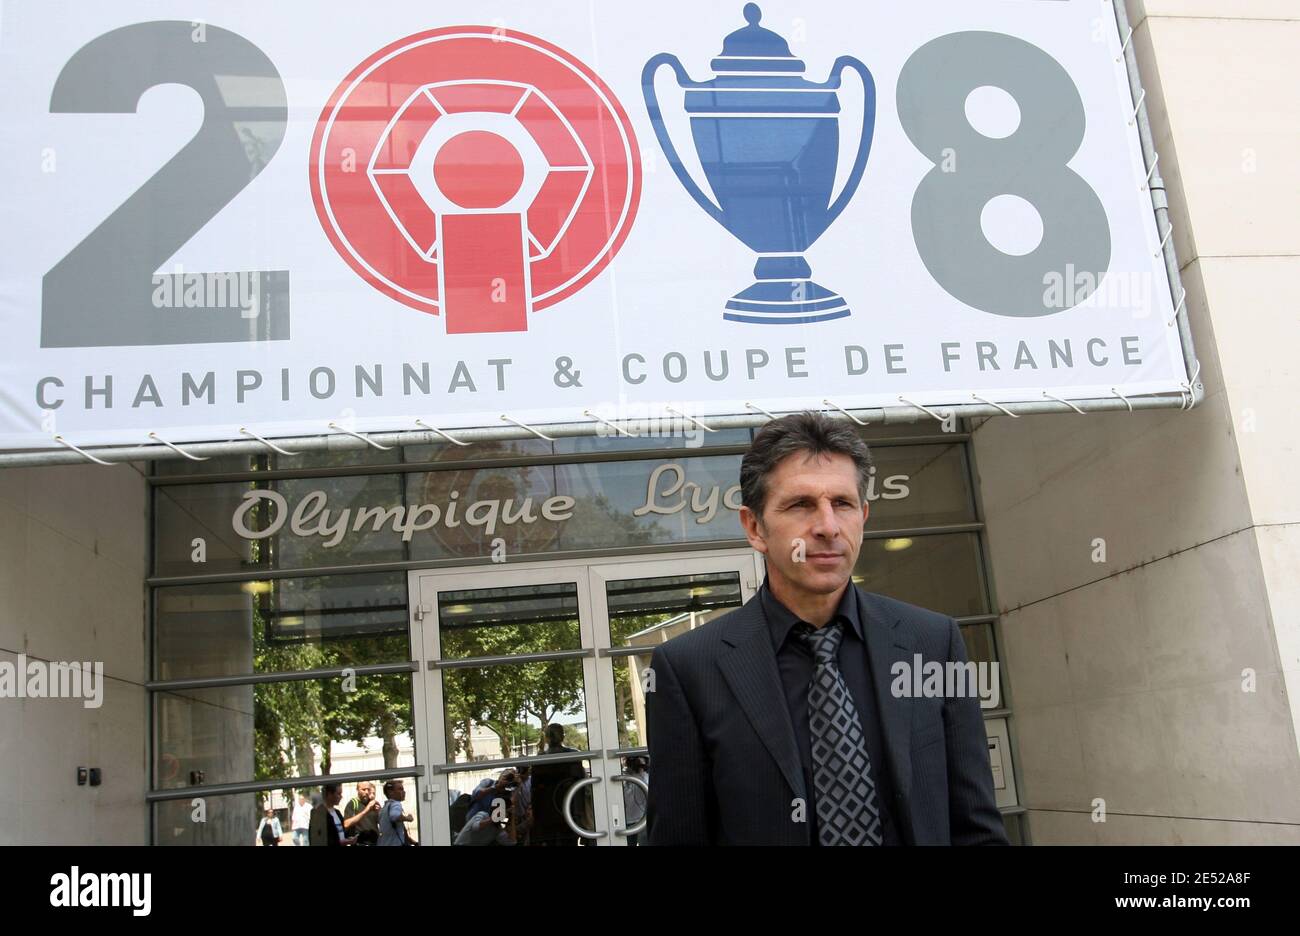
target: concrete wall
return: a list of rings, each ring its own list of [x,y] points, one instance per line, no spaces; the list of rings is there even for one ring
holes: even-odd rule
[[[0,469],[0,661],[14,663],[18,654],[49,661],[101,661],[104,665],[103,706],[87,710],[80,699],[0,699],[0,788],[5,794],[5,821],[0,822],[0,844],[146,843],[148,825],[143,793],[148,786],[146,765],[147,701],[145,690],[146,633],[147,489],[141,465]],[[101,767],[104,782],[98,788],[76,786],[77,766]]]
[[[1129,5],[1184,286],[1207,399],[1195,411],[986,419],[973,438],[998,597],[1003,658],[1009,670],[1025,802],[1034,843],[1300,843],[1300,496],[1294,399],[1300,390],[1300,189],[1294,180],[1300,146],[1300,6],[1289,0],[1150,0]],[[1092,821],[1095,798],[1105,800],[1106,822]],[[1106,561],[1093,562],[1096,539],[1105,540]],[[1255,692],[1242,691],[1244,671],[1255,673]]]

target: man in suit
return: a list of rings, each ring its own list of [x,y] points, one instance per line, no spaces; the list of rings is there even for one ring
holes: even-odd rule
[[[322,801],[312,812],[309,830],[310,846],[352,846],[356,841],[355,835],[347,835],[344,818],[337,808],[342,799],[342,785],[338,783],[327,783],[322,786]]]
[[[871,466],[868,448],[850,426],[813,412],[774,419],[759,432],[741,464],[741,521],[750,544],[765,556],[768,576],[756,596],[740,608],[655,648],[647,694],[647,736],[652,772],[647,812],[649,844],[1005,844],[1007,840],[995,799],[979,697],[907,697],[893,691],[896,664],[967,662],[959,627],[949,617],[858,588],[851,580],[869,510],[866,496]]]

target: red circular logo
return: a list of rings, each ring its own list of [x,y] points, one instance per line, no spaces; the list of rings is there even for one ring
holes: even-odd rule
[[[372,54],[344,79],[321,114],[312,143],[310,173],[312,197],[320,221],[334,248],[358,274],[390,297],[422,311],[444,315],[448,333],[526,331],[528,315],[579,291],[607,265],[624,242],[637,210],[641,186],[639,149],[629,120],[619,101],[592,70],[560,48],[529,35],[481,26],[436,29],[402,39]]]

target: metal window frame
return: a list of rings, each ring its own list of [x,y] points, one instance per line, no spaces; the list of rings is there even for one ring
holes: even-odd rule
[[[346,783],[364,780],[381,781],[390,779],[425,778],[425,768],[417,764],[412,766],[335,774],[303,775],[282,779],[243,781],[217,784],[209,784],[167,789],[153,789],[146,792],[144,801],[151,806],[158,802],[279,790],[322,786],[327,783]]]
[[[977,538],[983,572],[982,578],[989,614],[957,619],[958,623],[988,623],[993,643],[993,655],[998,664],[1000,705],[997,709],[981,712],[985,719],[1001,717],[1005,719],[1012,776],[1016,789],[1018,803],[1013,807],[999,808],[1003,816],[1017,815],[1023,843],[1027,846],[1032,844],[1031,832],[1022,773],[1017,724],[1014,712],[1012,677],[1003,665],[1003,616],[999,609],[991,552],[986,531],[986,514],[981,489],[977,483],[978,475],[973,437],[967,448],[968,485],[975,498],[975,513],[981,528]]]
[[[264,472],[222,473],[214,475],[157,476],[155,471],[148,476],[151,487],[150,509],[159,488],[252,481],[407,474],[434,471],[463,471],[495,467],[552,467],[628,461],[658,461],[668,456],[648,449],[635,452],[593,453],[588,457],[538,456],[537,460],[513,457],[506,459],[469,459],[462,462],[434,463],[426,462],[295,470],[287,469]],[[436,559],[412,559],[365,563],[343,563],[309,568],[267,569],[174,576],[149,575],[145,583],[153,588],[228,582],[241,582],[373,572],[377,574],[425,569],[470,567],[491,562],[484,557]],[[564,550],[529,555],[528,560],[547,558],[578,560],[597,557],[747,546],[744,538],[734,538],[650,545]],[[969,479],[969,431],[911,436],[897,436],[867,442],[869,448],[901,448],[957,444],[964,455],[962,471]],[[929,525],[869,530],[865,538],[878,539],[943,532],[969,532],[979,528],[975,520],[955,524]],[[749,446],[728,445],[672,454],[681,459],[745,454]],[[156,543],[150,542],[149,569],[156,569]],[[967,505],[975,517],[973,488],[968,484]]]
[[[147,806],[162,801],[319,785],[323,782],[352,782],[359,779],[420,778],[525,764],[623,757],[645,752],[645,747],[608,751],[601,749],[562,755],[544,755],[457,764],[420,764],[407,767],[355,773],[244,781],[171,789],[156,789],[152,745],[148,753],[150,788],[144,795]],[[921,442],[917,439],[902,440],[898,444],[929,444],[960,441],[965,451],[965,480],[977,521],[871,532],[867,538],[882,539],[905,535],[919,536],[974,532],[979,536],[981,586],[988,596],[992,586],[978,498],[974,478],[970,432],[959,432]],[[346,667],[335,667],[317,670],[149,681],[145,684],[151,739],[157,732],[154,701],[157,694],[169,691],[314,679],[340,675]],[[565,565],[576,559],[603,559],[611,562],[639,558],[649,561],[673,553],[715,552],[747,547],[745,539],[676,544],[651,549],[643,546],[573,551],[578,554],[529,557],[528,564]],[[292,570],[270,575],[264,573],[197,577],[201,581],[296,577],[316,577],[333,571],[387,571],[383,568],[365,564],[328,569]],[[493,566],[490,561],[447,560],[435,562],[415,561],[392,564],[405,571],[467,570]],[[415,673],[419,664],[414,660],[350,667],[358,675]],[[585,658],[594,654],[589,648],[529,655],[549,659]],[[151,598],[157,587],[189,583],[190,579],[151,578],[148,582]],[[440,668],[472,666],[495,662],[492,658],[446,661]],[[984,623],[997,620],[994,614],[958,617],[958,623]],[[150,842],[157,833],[155,809],[148,808]],[[524,657],[501,657],[501,662],[522,662]],[[984,715],[1009,715],[1009,709],[1004,708]],[[154,652],[151,635],[149,650],[151,674]],[[153,604],[150,600],[150,635],[153,629]],[[608,656],[632,655],[612,652]]]
[[[152,693],[175,692],[249,685],[262,685],[271,683],[308,681],[340,676],[348,673],[357,676],[363,676],[414,673],[418,667],[415,661],[397,661],[388,663],[358,665],[353,667],[337,667],[204,677],[197,677],[167,680],[149,680],[144,683],[145,689]]]
[[[176,578],[152,577],[146,581],[150,589],[150,635],[154,626],[154,598],[157,588],[176,585],[281,578],[314,578],[329,574],[396,571],[474,570],[495,566],[489,559],[470,560],[449,559],[430,562],[417,560],[380,564],[357,564],[333,567]],[[378,664],[271,673],[186,678],[177,680],[150,680],[145,684],[151,735],[156,734],[158,724],[153,712],[155,695],[172,691],[317,679],[340,675],[348,668],[358,675],[415,673],[418,667],[416,660]],[[635,559],[649,560],[676,553],[715,552],[748,547],[747,540],[734,539],[672,544],[657,547],[637,546],[573,551],[569,553],[532,556],[516,564],[566,565],[575,560],[601,559],[611,562]],[[901,536],[930,536],[982,532],[984,524],[978,521],[868,532],[868,539],[886,539]],[[531,655],[444,661],[438,668],[444,669],[539,659],[580,659],[595,655],[591,649],[548,651]],[[284,788],[293,782],[279,781],[249,781],[182,789],[189,795],[203,795],[203,789],[211,795]],[[898,444],[930,444],[960,441],[965,452],[964,479],[970,497],[976,498],[970,448],[970,433],[962,432],[919,443],[910,439]],[[149,768],[151,783],[145,799],[180,798],[179,794],[152,787],[156,780],[151,748]],[[979,575],[986,594],[990,587],[988,564],[983,552],[984,542],[980,536]],[[444,765],[428,765],[433,773],[484,769],[477,761],[443,771]],[[992,614],[960,617],[959,623],[979,623],[996,619]],[[588,751],[576,759],[603,756],[604,751]],[[493,768],[506,766],[514,760],[490,761]],[[610,650],[609,656],[635,655],[634,647],[627,653]],[[149,649],[151,668],[155,650],[151,636]],[[156,833],[150,811],[151,835]],[[636,750],[616,752],[623,756]],[[974,515],[979,516],[977,502]]]

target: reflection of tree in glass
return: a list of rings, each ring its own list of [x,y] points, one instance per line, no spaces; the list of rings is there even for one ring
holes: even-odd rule
[[[560,715],[584,712],[582,660],[560,660],[478,667],[451,668],[444,670],[444,698],[447,710],[448,746],[450,759],[462,752],[468,761],[474,758],[470,732],[474,723],[488,726],[500,739],[503,756],[509,756],[524,742],[538,744],[540,729]]]
[[[321,773],[331,772],[331,741],[352,741],[360,744],[375,737],[382,740],[385,769],[398,766],[397,736],[412,730],[412,706],[409,674],[355,677],[355,691],[346,693],[342,677],[267,683],[254,687],[256,779],[263,779],[314,774],[313,744],[322,750]],[[260,600],[254,608],[254,653],[258,671],[299,670],[356,666],[393,659],[393,651],[401,651],[406,639],[390,637],[335,642],[268,645]]]
[[[322,682],[322,699],[325,708],[322,725],[329,740],[361,743],[370,738],[381,738],[385,769],[398,767],[397,735],[409,732],[412,727],[412,708],[410,678],[409,673],[392,675],[356,677],[354,692],[345,692],[342,680],[332,679]],[[328,752],[321,771],[329,772]]]
[[[561,540],[557,548],[566,549],[594,548],[604,546],[636,546],[668,543],[675,539],[657,519],[634,517],[631,512],[619,510],[604,492],[578,499],[580,509],[575,509],[573,517],[566,523],[561,532]]]
[[[417,540],[431,536],[438,547],[431,551],[424,542],[417,544],[416,553],[424,555],[491,556],[495,541],[500,541],[509,557],[597,545],[633,546],[668,541],[669,536],[658,520],[640,519],[617,509],[606,494],[589,486],[579,490],[560,489],[555,466],[541,465],[435,471],[412,476],[412,500],[447,507],[454,490],[461,520],[454,528],[441,521],[427,532],[416,534]],[[484,524],[464,523],[465,513],[476,500],[496,501],[501,507],[495,530],[489,532]],[[577,498],[570,518],[556,521],[546,519],[540,513],[543,501],[558,493]],[[512,517],[524,509],[525,500],[531,499],[532,522],[503,523],[507,509]],[[506,457],[512,453],[490,451],[491,443],[482,443],[484,457]],[[461,457],[452,450],[447,457]]]
[[[355,677],[356,692],[344,692],[341,676],[260,684],[254,691],[255,779],[315,774],[313,744],[322,750],[321,773],[331,772],[331,742],[350,740],[359,744],[374,737],[382,740],[385,768],[397,767],[397,736],[412,729],[412,708],[409,675]],[[292,639],[277,637],[271,623],[291,610],[303,616],[309,608],[321,609],[330,599],[330,581],[343,576],[293,582],[292,608],[285,608],[287,581],[278,579],[256,584],[252,615],[255,672],[287,672],[349,667],[409,659],[409,639],[403,628],[402,632],[348,638],[347,632],[378,630],[393,614],[380,608],[346,609],[347,628],[337,640],[304,631]],[[267,561],[275,543],[254,539],[250,559],[255,567]],[[268,501],[258,501],[249,520],[259,528],[267,521]]]
[[[643,690],[636,683],[627,657],[615,657],[614,662],[614,671],[616,718],[620,747],[637,747],[644,744],[639,735],[634,698]],[[610,621],[611,638],[615,646],[631,646],[632,642],[625,639],[629,635],[648,630],[664,622],[666,616],[661,612],[641,615],[621,615]]]
[[[516,654],[580,648],[581,644],[579,619],[575,616],[566,619],[546,621],[522,621],[518,623],[486,623],[475,626],[455,627],[444,625],[439,633],[443,659],[462,659],[482,656]]]
[[[627,657],[614,658],[614,677],[616,721],[620,748],[628,748],[641,746],[633,699],[635,690]]]

